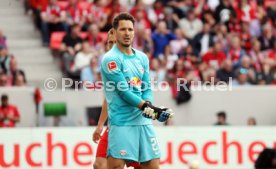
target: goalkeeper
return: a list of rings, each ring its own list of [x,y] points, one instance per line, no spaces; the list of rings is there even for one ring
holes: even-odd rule
[[[167,110],[169,109],[156,107],[151,104],[152,98],[152,92],[150,87],[149,70],[149,63],[148,58],[144,53],[133,48],[131,46],[134,36],[134,17],[127,13],[121,13],[113,19],[113,26],[117,42],[110,51],[105,54],[102,61],[101,68],[102,77],[104,84],[105,94],[108,107],[108,115],[109,127],[108,140],[109,140],[107,153],[108,159],[108,169],[123,169],[126,162],[133,161],[140,162],[143,168],[150,169],[154,169],[159,168],[159,164],[160,152],[155,133],[153,128],[151,119],[156,119],[162,122],[166,121],[173,114]]]
[[[106,122],[108,114],[107,111],[107,105],[106,100],[105,98],[102,107],[102,111],[96,129],[93,133],[93,141],[96,143],[98,143],[98,145],[96,153],[96,158],[93,165],[94,169],[107,169],[107,155],[108,135],[108,128],[105,130],[102,136],[101,135],[102,132],[104,127],[104,123]],[[109,50],[113,47],[112,46],[116,43],[116,40],[114,34],[114,30],[112,29],[110,29],[108,33],[107,41],[106,45],[106,49]],[[129,162],[125,165],[127,165],[127,167],[134,167],[134,169],[141,169],[140,164],[136,162]]]

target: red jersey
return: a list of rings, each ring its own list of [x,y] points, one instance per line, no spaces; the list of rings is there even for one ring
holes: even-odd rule
[[[81,19],[82,13],[82,12],[78,5],[77,4],[75,5],[69,5],[66,7],[66,11],[69,18],[75,23],[79,23]]]
[[[271,49],[268,53],[268,57],[271,59],[275,60],[276,62],[276,51],[272,49],[272,51]]]
[[[251,48],[251,35],[247,32],[241,32],[240,34],[240,38],[243,43],[243,48],[248,52]]]
[[[93,18],[93,22],[97,23],[101,21],[102,17],[105,17],[106,14],[105,13],[104,7],[93,5],[95,4],[91,4],[87,11],[87,15],[91,16]]]
[[[29,0],[30,6],[35,9],[39,9],[43,11],[44,10],[46,9],[48,4],[48,0]]]
[[[6,118],[9,116],[18,117],[20,117],[20,114],[16,106],[10,105],[6,106],[8,107],[2,107],[1,105],[0,110],[0,116],[2,116],[6,119],[2,121],[0,121],[0,127],[15,127],[15,122]]]
[[[240,49],[230,49],[229,54],[230,57],[233,62],[235,63],[239,62],[242,55],[243,55],[243,51],[240,47]]]
[[[221,65],[221,64],[226,58],[226,56],[224,52],[220,51],[221,52],[212,53],[214,52],[208,52],[204,55],[202,59],[203,59],[203,62],[208,63],[206,64],[211,65],[215,64],[217,66]]]
[[[48,16],[52,16],[59,17],[61,12],[61,10],[60,6],[56,5],[51,5],[47,6],[46,10],[43,11],[43,14]]]
[[[88,35],[87,40],[88,40],[91,46],[96,47],[98,44],[103,43],[104,43],[104,39],[100,36],[93,37],[93,35],[89,34]]]
[[[272,51],[271,49],[268,53],[269,60],[270,59],[274,60],[275,63],[276,61],[276,51],[272,49]],[[272,69],[275,70],[276,70],[276,66],[273,66]]]

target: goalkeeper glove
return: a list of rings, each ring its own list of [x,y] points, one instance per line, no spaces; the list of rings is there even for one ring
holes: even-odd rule
[[[173,113],[171,109],[160,107],[161,108],[153,106],[150,102],[146,101],[143,105],[142,108],[143,112],[142,115],[147,118],[150,118],[154,120],[156,119],[161,122],[164,122],[168,120],[168,119],[173,117]]]

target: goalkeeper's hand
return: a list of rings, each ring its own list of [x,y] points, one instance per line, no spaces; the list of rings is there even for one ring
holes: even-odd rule
[[[171,109],[160,107],[161,108],[153,106],[150,102],[145,102],[143,106],[142,107],[142,111],[143,109],[142,115],[147,118],[150,118],[154,120],[156,119],[161,122],[164,122],[168,120],[168,119],[173,117],[173,111]]]

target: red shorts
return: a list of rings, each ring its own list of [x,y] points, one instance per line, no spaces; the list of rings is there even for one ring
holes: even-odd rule
[[[108,139],[108,129],[107,127],[103,134],[100,140],[97,148],[96,157],[101,157],[105,158],[107,157],[107,153]]]
[[[107,127],[103,134],[101,138],[97,148],[96,157],[100,157],[105,158],[107,157],[107,153],[108,141],[108,129]],[[140,167],[140,164],[137,162],[127,162],[126,165],[128,167]]]

